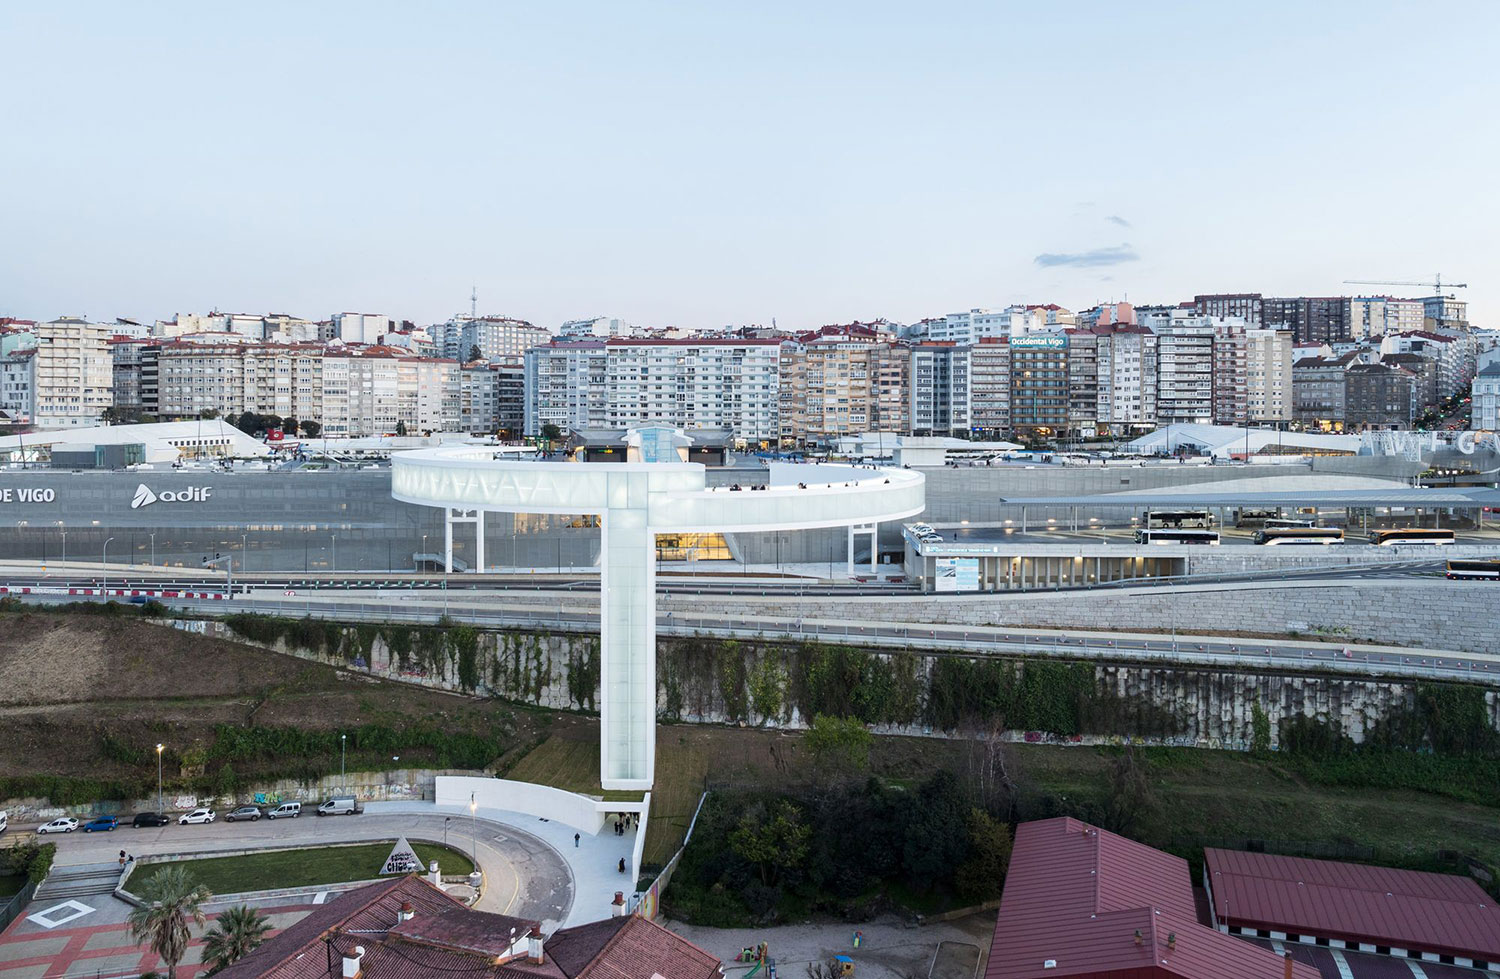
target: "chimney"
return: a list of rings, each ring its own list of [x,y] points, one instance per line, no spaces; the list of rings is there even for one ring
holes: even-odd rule
[[[1139,946],[1143,944],[1143,938],[1142,933],[1139,929],[1135,929],[1133,938],[1135,946]]]
[[[626,905],[622,891],[616,891],[612,904],[611,917],[618,917],[626,915]]]
[[[1169,932],[1167,939],[1167,946],[1169,950],[1175,950],[1176,942],[1176,937],[1175,932]]]
[[[361,961],[365,950],[363,946],[356,946],[351,953],[345,952],[342,958],[342,979],[358,979],[361,973]]]
[[[408,901],[402,903],[398,913],[397,919],[398,923],[409,921],[414,917],[414,906]]]
[[[433,886],[441,888],[441,874],[438,860],[434,859],[430,863],[429,867],[428,880]]]
[[[1293,971],[1293,960],[1290,952],[1283,952],[1284,962],[1284,979],[1292,979]]]
[[[540,923],[532,925],[528,935],[528,950],[527,959],[530,964],[542,964],[544,960],[543,947],[543,938]]]

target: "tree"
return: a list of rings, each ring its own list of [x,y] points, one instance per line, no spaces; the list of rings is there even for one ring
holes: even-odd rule
[[[320,434],[322,427],[320,423],[313,420],[308,419],[300,421],[300,428],[304,435],[309,438],[315,438]]]
[[[546,444],[546,451],[550,454],[553,442],[561,439],[562,433],[560,427],[553,423],[546,423],[541,428],[541,435]]]
[[[298,420],[294,417],[287,417],[282,420],[282,429],[285,434],[295,436],[298,429]]]
[[[801,809],[785,799],[780,799],[769,809],[763,804],[754,805],[746,812],[728,838],[731,850],[745,860],[756,866],[764,885],[773,886],[784,871],[800,867],[806,859],[811,828],[803,822]]]
[[[219,419],[220,413],[217,409],[209,408],[204,408],[199,413],[199,418],[205,420]]]
[[[995,820],[981,808],[974,807],[969,810],[967,822],[969,858],[957,867],[954,877],[955,886],[961,896],[973,900],[986,900],[1000,895],[1012,850],[1012,840],[1009,824]]]
[[[132,910],[128,918],[130,933],[138,944],[145,943],[165,962],[167,979],[175,979],[177,966],[185,953],[191,937],[190,924],[203,925],[208,918],[201,907],[213,897],[206,888],[196,882],[184,867],[162,868],[141,887],[141,896],[147,903]]]
[[[1109,774],[1108,797],[1106,801],[1105,814],[1109,830],[1124,835],[1130,835],[1155,807],[1154,791],[1150,782],[1146,760],[1131,746],[1127,746],[1124,752],[1114,763]]]
[[[818,767],[838,770],[861,771],[868,767],[873,738],[867,728],[858,719],[832,717],[818,713],[804,736],[804,742]]]
[[[227,909],[216,917],[212,926],[204,935],[204,963],[216,972],[236,962],[261,944],[270,928],[269,921],[256,910],[244,904]]]
[[[398,420],[396,427],[395,434],[398,436],[407,436],[407,429],[404,420]]]
[[[467,359],[468,362],[478,361],[483,359],[482,353],[478,345],[476,344],[470,347]]]
[[[908,814],[902,850],[902,863],[908,882],[918,890],[925,891],[946,878],[969,857],[969,845],[966,818],[970,808],[955,775],[946,769],[936,772],[918,791]]]
[[[1008,819],[1013,816],[1018,787],[1018,768],[1012,747],[1004,738],[1006,728],[1003,719],[994,719],[989,727],[975,732],[969,737],[968,777],[970,789],[982,807]]]

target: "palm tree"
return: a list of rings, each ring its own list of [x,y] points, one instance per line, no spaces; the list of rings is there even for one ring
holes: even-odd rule
[[[204,935],[204,963],[216,972],[239,960],[263,942],[270,925],[266,918],[247,904],[228,908],[216,917],[212,926]]]
[[[130,911],[128,922],[131,935],[137,942],[146,944],[165,962],[167,979],[176,979],[176,968],[186,952],[191,937],[189,926],[195,923],[201,926],[207,921],[202,905],[213,898],[208,889],[196,883],[186,869],[179,866],[164,868],[151,877],[142,888],[141,895],[147,903]]]

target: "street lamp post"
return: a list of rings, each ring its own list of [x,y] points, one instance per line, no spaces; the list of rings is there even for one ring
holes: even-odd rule
[[[337,555],[336,548],[336,533],[331,536],[331,571],[336,572],[337,563],[336,559]]]
[[[149,533],[151,550],[151,564],[155,566],[155,555],[154,542],[155,532]]]
[[[340,783],[341,787],[346,787],[345,770],[346,746],[347,734],[341,734],[341,756]]]
[[[58,521],[61,537],[61,562],[66,563],[66,531],[63,526],[62,521]]]
[[[451,816],[445,816],[444,827],[444,847],[448,847],[448,836],[449,824],[451,821]]]
[[[242,534],[241,563],[240,569],[243,576],[245,572],[246,568],[247,534]]]
[[[159,813],[163,811],[162,790],[162,757],[165,745],[159,742],[156,746],[156,750],[158,757],[158,805],[157,810]]]
[[[477,857],[477,827],[476,823],[477,813],[477,802],[475,797],[475,793],[471,792],[471,801],[470,805],[471,817],[471,861],[473,864],[475,872],[478,872]]]
[[[115,539],[111,536],[106,539],[103,545],[102,550],[101,560],[103,579],[103,585],[101,590],[107,592],[107,545]]]

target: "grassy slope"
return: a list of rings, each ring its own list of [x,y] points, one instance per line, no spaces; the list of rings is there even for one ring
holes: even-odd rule
[[[395,841],[380,843],[292,850],[185,861],[164,866],[182,866],[214,894],[223,894],[375,879]],[[450,875],[468,874],[474,868],[467,856],[438,845],[416,842],[411,845],[424,865],[437,858],[443,873]],[[132,889],[139,893],[147,884],[154,871],[140,880],[131,880]]]

